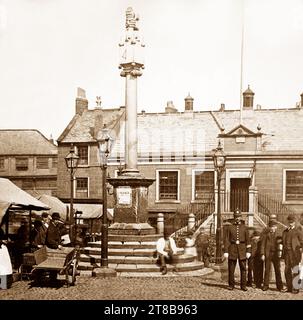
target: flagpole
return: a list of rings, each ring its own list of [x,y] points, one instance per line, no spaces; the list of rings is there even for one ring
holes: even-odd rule
[[[243,60],[244,42],[244,9],[245,1],[243,0],[242,6],[242,10],[241,33],[241,53],[240,76],[240,124],[242,124],[243,112]]]

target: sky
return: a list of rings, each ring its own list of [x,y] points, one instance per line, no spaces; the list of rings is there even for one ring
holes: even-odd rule
[[[140,17],[139,27],[146,46],[144,50],[145,68],[142,75],[138,80],[138,111],[155,112],[164,112],[167,101],[172,101],[179,111],[184,111],[184,99],[189,93],[194,99],[194,111],[217,110],[223,102],[227,109],[240,109],[241,51],[242,25],[244,25],[242,90],[246,90],[248,83],[255,94],[255,105],[259,104],[264,108],[294,108],[303,90],[303,0],[104,0],[0,0],[0,129],[39,129],[47,138],[51,136],[56,140],[63,131],[75,113],[75,100],[78,87],[85,88],[90,110],[95,107],[96,96],[101,96],[102,108],[122,107],[125,103],[125,78],[120,77],[118,44],[125,31],[125,11],[130,5]]]

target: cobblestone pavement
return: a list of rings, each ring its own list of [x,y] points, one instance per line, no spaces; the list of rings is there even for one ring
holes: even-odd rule
[[[197,274],[193,276],[170,274],[166,276],[157,275],[151,276],[146,275],[143,277],[129,275],[127,276],[118,276],[114,278],[104,278],[78,277],[76,285],[68,288],[63,285],[56,288],[46,287],[31,287],[29,281],[22,281],[14,282],[11,288],[7,290],[0,290],[0,300],[206,300],[256,300],[275,300],[279,299],[284,300],[303,300],[303,290],[299,294],[281,293],[276,290],[273,282],[266,293],[259,289],[249,288],[247,292],[241,291],[238,285],[234,291],[227,291],[226,272],[204,272],[204,275]]]

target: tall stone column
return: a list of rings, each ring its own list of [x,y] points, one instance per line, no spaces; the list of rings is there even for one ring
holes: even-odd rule
[[[115,206],[114,213],[114,224],[110,227],[112,233],[127,234],[146,234],[153,233],[154,229],[148,224],[148,213],[147,209],[148,201],[148,188],[154,181],[154,179],[149,179],[140,174],[137,165],[137,146],[138,142],[137,125],[137,80],[142,74],[142,69],[144,69],[144,65],[141,52],[144,45],[140,39],[138,24],[139,18],[133,11],[131,7],[126,10],[126,31],[124,40],[119,45],[121,49],[121,59],[119,68],[122,69],[120,75],[125,78],[125,168],[120,176],[116,178],[107,179],[114,187]]]
[[[125,161],[126,167],[123,174],[131,174],[131,175],[140,173],[137,167],[137,147],[138,143],[137,132],[137,77],[142,74],[140,70],[136,68],[135,62],[134,65],[126,66],[124,65],[121,75],[126,78],[126,85],[125,102],[126,106],[125,123]]]
[[[137,145],[138,141],[137,132],[137,78],[142,75],[142,69],[144,69],[144,65],[142,52],[143,44],[140,37],[138,24],[139,18],[133,11],[131,7],[126,10],[126,31],[124,41],[119,44],[121,51],[121,59],[119,67],[123,71],[119,74],[126,79],[125,84],[125,102],[126,112],[125,119],[126,123],[125,128],[125,161],[126,167],[123,174],[130,175],[138,175],[139,173],[137,166]]]

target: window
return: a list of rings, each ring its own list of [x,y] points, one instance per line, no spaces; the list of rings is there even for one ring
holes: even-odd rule
[[[88,165],[88,146],[77,146],[77,150],[79,158],[78,166],[79,165]]]
[[[158,200],[179,200],[179,171],[158,171]]]
[[[51,189],[55,189],[57,186],[57,180],[55,179],[48,179],[44,178],[46,179],[36,179],[36,188],[39,189],[44,189],[48,190]]]
[[[26,179],[22,180],[22,189],[26,190],[29,189],[34,189],[34,180],[32,179]]]
[[[87,198],[88,196],[88,178],[76,178],[76,198]]]
[[[303,170],[287,170],[286,173],[285,196],[285,200],[288,201],[303,201]]]
[[[28,158],[16,158],[16,170],[20,171],[24,171],[28,170]]]
[[[193,189],[193,200],[204,200],[208,201],[213,197],[214,193],[215,179],[214,175],[214,171],[193,171],[193,184],[194,182]]]
[[[47,157],[37,157],[36,160],[36,168],[39,169],[48,169],[49,167],[48,162],[49,158]]]
[[[55,158],[52,158],[52,168],[57,168],[57,164],[58,160],[56,156]]]
[[[4,158],[0,158],[0,170],[4,170],[5,168],[5,159]]]

